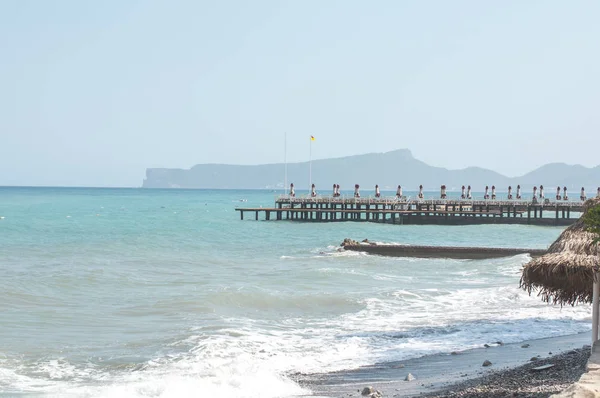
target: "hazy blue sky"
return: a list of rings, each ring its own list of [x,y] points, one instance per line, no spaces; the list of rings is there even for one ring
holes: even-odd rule
[[[590,166],[600,164],[600,1],[397,1],[282,1],[114,0],[92,1],[70,0],[3,0],[0,6],[0,185],[63,185],[140,186],[147,167],[189,167],[198,163],[258,164],[283,161],[283,132],[287,132],[289,161],[307,160],[310,134],[315,135],[313,159],[409,148],[417,158],[434,165],[457,168],[475,165],[490,168],[513,177],[546,163],[559,161]]]

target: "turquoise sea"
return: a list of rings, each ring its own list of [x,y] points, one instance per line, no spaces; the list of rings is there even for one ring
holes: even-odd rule
[[[364,223],[316,223],[240,220],[235,206],[272,206],[277,191],[160,190],[63,188],[0,188],[0,392],[5,395],[22,394],[57,396],[178,397],[209,395],[221,397],[289,397],[311,393],[287,376],[295,372],[325,372],[464,349],[499,340],[506,342],[572,334],[588,330],[589,306],[552,307],[518,289],[521,266],[529,259],[526,255],[486,261],[386,258],[336,250],[344,238],[418,244],[546,248],[561,232],[561,228],[500,225],[464,226],[407,226]]]

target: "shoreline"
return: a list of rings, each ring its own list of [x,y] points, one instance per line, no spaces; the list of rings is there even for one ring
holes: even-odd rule
[[[591,342],[589,332],[579,334],[525,341],[507,345],[488,342],[489,348],[483,347],[452,353],[438,354],[401,361],[381,363],[350,370],[318,374],[299,374],[290,376],[300,385],[312,391],[312,397],[326,397],[330,398],[345,397],[362,397],[361,392],[365,387],[370,386],[381,392],[383,397],[434,397],[441,396],[472,397],[479,396],[468,389],[476,385],[485,384],[486,379],[502,380],[503,377],[514,377],[514,371],[519,372],[521,368],[530,368],[547,363],[550,358],[558,362],[562,354],[576,350],[589,353],[589,347],[581,349]],[[585,370],[585,365],[580,373],[574,375],[575,379],[569,383],[575,382]],[[409,373],[416,379],[410,381],[404,381]],[[493,364],[486,367],[481,366],[486,359]],[[529,370],[523,369],[525,378],[529,377]],[[531,361],[531,357],[539,357],[535,362]],[[541,371],[540,374],[550,374],[549,371]],[[548,396],[543,394],[535,396]]]

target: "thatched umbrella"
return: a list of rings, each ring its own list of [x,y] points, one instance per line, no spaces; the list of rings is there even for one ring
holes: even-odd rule
[[[600,287],[600,278],[597,274],[600,263],[600,245],[593,243],[595,235],[587,231],[583,220],[581,217],[576,223],[567,228],[549,248],[546,254],[530,261],[523,268],[520,286],[530,293],[537,290],[544,301],[562,305],[566,304],[593,303],[593,343],[598,339],[598,310]],[[584,204],[585,211],[591,207],[600,204],[600,199],[590,199]]]

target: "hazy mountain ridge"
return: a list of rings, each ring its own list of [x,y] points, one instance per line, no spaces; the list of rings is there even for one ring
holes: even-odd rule
[[[533,186],[545,185],[547,194],[554,191],[557,186],[567,186],[571,195],[578,194],[580,187],[584,185],[591,195],[600,184],[600,166],[589,168],[579,165],[568,165],[564,163],[553,163],[542,166],[519,177],[511,178],[481,167],[468,167],[464,169],[454,170],[429,165],[413,157],[407,148],[383,153],[373,153],[328,159],[314,160],[312,164],[312,179],[319,192],[329,191],[333,183],[340,184],[342,189],[351,190],[357,182],[363,189],[370,190],[378,183],[382,189],[395,189],[400,184],[407,190],[417,190],[420,183],[428,190],[437,190],[443,183],[450,189],[459,189],[463,185],[471,185],[475,191],[482,191],[486,185],[490,186],[495,185],[498,191],[505,191],[510,184],[514,187],[518,184],[528,190]],[[146,170],[146,178],[143,183],[143,188],[192,188],[239,189],[282,188],[284,181],[284,163],[277,164],[251,165],[198,164],[188,170],[182,169],[150,168]],[[288,184],[292,181],[299,190],[306,189],[309,181],[309,169],[308,162],[288,163]]]

